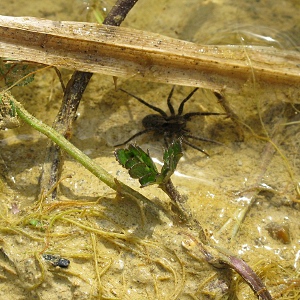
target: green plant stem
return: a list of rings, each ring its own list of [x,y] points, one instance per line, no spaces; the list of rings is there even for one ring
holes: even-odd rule
[[[202,227],[199,222],[195,219],[193,217],[192,213],[189,208],[185,203],[186,201],[185,197],[180,194],[176,188],[170,178],[168,181],[159,185],[160,188],[168,195],[172,202],[173,207],[172,208],[174,211],[175,215],[176,215],[180,216],[181,220],[185,222],[190,226],[191,226],[198,231],[198,234],[200,238],[203,243],[207,243],[206,236]]]
[[[183,196],[178,192],[170,178],[166,183],[163,183],[158,186],[168,195],[177,211],[177,212],[184,221],[189,221],[191,218],[191,214],[184,205],[184,203]]]
[[[26,111],[22,105],[15,100],[15,103],[16,110],[20,118],[27,123],[32,127],[45,135],[76,160],[82,164],[86,168],[103,182],[113,189],[116,189],[116,184],[115,184],[113,176],[111,175],[101,167],[98,165],[82,152],[56,131],[52,128],[34,117]]]
[[[141,201],[153,207],[157,208],[157,206],[144,196],[123,183],[117,180],[104,169],[92,160],[86,155],[61,135],[52,128],[34,117],[28,112],[24,108],[20,103],[13,99],[17,113],[22,120],[38,131],[45,135],[55,143],[77,161],[98,178],[104,183],[114,190],[125,196],[125,195]]]

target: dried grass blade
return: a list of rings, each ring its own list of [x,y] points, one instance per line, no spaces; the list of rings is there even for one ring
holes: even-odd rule
[[[269,47],[247,47],[239,45],[229,45],[207,46],[192,43],[167,37],[157,34],[133,29],[88,23],[72,22],[61,22],[29,17],[18,17],[0,16],[0,56],[22,60],[26,60],[69,69],[98,73],[120,77],[132,78],[142,80],[216,89],[226,86],[233,91],[241,88],[245,82],[254,76],[257,81],[279,86],[298,87],[300,80],[300,53],[292,51],[284,51]]]

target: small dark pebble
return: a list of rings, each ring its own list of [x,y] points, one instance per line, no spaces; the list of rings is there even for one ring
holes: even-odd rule
[[[61,268],[67,268],[69,266],[70,262],[68,259],[62,258],[59,256],[48,254],[43,254],[43,258],[48,261],[50,261],[52,265],[56,267],[57,266]]]
[[[69,266],[70,262],[68,259],[60,258],[57,263],[57,267],[58,266],[62,268],[67,268]]]

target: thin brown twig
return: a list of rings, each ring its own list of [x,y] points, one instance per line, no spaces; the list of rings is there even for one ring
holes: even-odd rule
[[[123,21],[129,12],[131,10],[138,0],[118,0],[115,5],[114,5],[105,19],[103,23],[103,24],[108,25],[116,26],[120,26],[120,25]]]
[[[71,137],[72,127],[73,122],[75,119],[77,110],[85,90],[93,74],[88,72],[75,71],[68,83],[64,92],[62,104],[52,127],[59,133],[68,139]],[[40,181],[40,198],[48,194],[49,192],[59,179],[62,166],[62,157],[60,148],[51,141],[45,157],[42,174]],[[138,0],[118,0],[106,17],[103,23],[107,25],[119,26],[132,8]],[[51,195],[52,199],[56,199],[57,189],[55,188]]]

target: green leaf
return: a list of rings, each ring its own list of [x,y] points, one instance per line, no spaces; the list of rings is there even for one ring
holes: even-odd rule
[[[127,149],[119,149],[114,152],[117,160],[123,167],[129,170],[129,174],[133,179],[138,179],[142,187],[152,184],[156,183],[156,178],[158,174],[159,174],[155,165],[150,156],[148,151],[145,152],[138,146],[130,144]]]
[[[134,154],[135,158],[136,158],[141,162],[145,164],[151,169],[155,170],[157,173],[157,169],[154,163],[151,158],[148,150],[147,149],[147,153],[143,151],[143,149],[138,146],[130,144],[128,149]]]
[[[158,183],[157,180],[158,175],[153,173],[149,173],[145,175],[139,179],[139,181],[141,185],[141,187],[143,187],[154,184]]]
[[[114,152],[114,153],[117,160],[124,168],[126,163],[131,157],[132,159],[134,156],[129,150],[125,149],[119,149]]]
[[[151,173],[151,169],[145,164],[140,162],[138,162],[130,168],[129,173],[132,178],[136,178],[138,179],[150,173]]]
[[[128,147],[128,149],[119,149],[114,152],[116,158],[119,163],[125,168],[129,170],[129,174],[133,179],[138,179],[142,187],[144,187],[153,184],[162,184],[166,183],[174,172],[180,159],[183,155],[182,150],[182,143],[181,139],[176,139],[171,145],[168,149],[166,149],[163,156],[164,164],[162,168],[161,173],[159,173],[153,161],[150,156],[149,151],[145,152],[139,146],[131,144]]]
[[[160,176],[163,177],[160,179],[164,182],[168,181],[171,176],[175,171],[178,163],[183,154],[182,149],[182,143],[181,139],[176,139],[178,140],[173,141],[169,148],[165,150],[163,157],[164,161],[164,164],[162,168]]]

